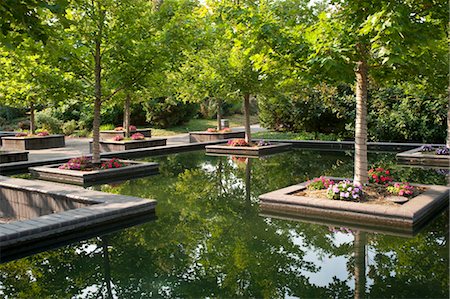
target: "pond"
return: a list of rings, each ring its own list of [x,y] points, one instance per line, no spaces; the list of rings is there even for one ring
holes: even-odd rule
[[[250,159],[206,156],[203,151],[143,159],[160,163],[160,174],[119,184],[92,187],[106,192],[158,199],[156,220],[107,235],[82,241],[53,250],[36,254],[0,265],[0,294],[6,298],[96,298],[100,297],[125,298],[194,298],[215,297],[226,298],[247,297],[270,298],[381,298],[448,298],[449,280],[449,218],[448,207],[415,236],[404,236],[355,230],[350,228],[266,217],[260,214],[258,195],[321,175],[351,177],[353,172],[353,152],[335,152],[296,150],[260,159]],[[396,165],[394,153],[369,153],[369,164],[391,168],[396,180],[418,183],[446,185],[447,179],[443,170],[413,168]]]

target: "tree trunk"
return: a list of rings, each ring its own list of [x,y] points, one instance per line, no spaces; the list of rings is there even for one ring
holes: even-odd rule
[[[125,130],[125,137],[128,138],[130,137],[130,122],[131,112],[130,108],[131,100],[130,94],[127,93],[124,103],[124,109],[123,126]]]
[[[31,134],[35,134],[36,127],[35,126],[35,107],[33,102],[31,102],[30,105],[30,132]]]
[[[250,118],[250,96],[249,94],[245,94],[244,97],[244,115],[245,125],[244,123],[245,129],[245,141],[248,143],[252,142],[251,141],[251,137]]]
[[[354,249],[355,257],[354,255],[355,263],[354,267],[355,289],[354,298],[356,299],[365,298],[366,274],[366,244],[367,240],[365,232],[358,231],[355,235],[354,244]]]
[[[367,102],[368,74],[368,67],[366,61],[362,60],[357,63],[355,74],[356,74],[356,111],[355,134],[355,139],[354,184],[364,184],[368,182],[368,173],[367,150]]]
[[[101,86],[101,55],[100,51],[101,43],[98,38],[95,45],[95,94],[94,109],[93,132],[93,149],[92,154],[93,154],[92,158],[94,164],[98,164],[101,162],[100,157],[100,150],[99,141],[100,134],[99,130],[100,126],[100,119],[101,99],[102,95]]]
[[[449,93],[448,98],[449,104],[448,102],[447,119],[447,137],[446,144],[447,148],[450,148],[450,86],[449,89]]]
[[[222,118],[222,112],[221,110],[222,102],[219,98],[217,101],[217,129],[218,131],[222,130],[222,126],[221,122]]]

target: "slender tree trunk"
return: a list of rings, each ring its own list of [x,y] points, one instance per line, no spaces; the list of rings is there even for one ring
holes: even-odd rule
[[[250,118],[250,94],[245,94],[244,97],[244,117],[245,125],[244,123],[245,129],[245,141],[248,143],[252,142],[251,141],[251,137]]]
[[[100,136],[99,130],[100,126],[100,114],[102,93],[101,88],[101,55],[100,51],[101,45],[100,39],[98,38],[95,45],[95,92],[94,109],[93,132],[93,163],[98,164],[101,162],[100,157],[100,148],[99,144]]]
[[[355,74],[356,74],[356,112],[355,135],[355,140],[354,183],[359,184],[363,184],[367,183],[368,179],[367,145],[367,99],[368,77],[368,67],[366,61],[362,60],[357,63]]]
[[[131,112],[130,107],[131,101],[131,97],[129,93],[127,93],[125,98],[124,105],[124,109],[123,126],[125,130],[125,137],[128,138],[130,137],[130,122]]]
[[[355,285],[355,289],[354,298],[356,299],[365,298],[366,276],[366,246],[367,240],[365,232],[358,231],[355,236],[354,243],[354,249],[355,257],[354,255],[355,262],[354,269]]]
[[[447,148],[450,148],[450,86],[448,90],[449,92],[448,98],[449,104],[448,102],[447,119],[447,137],[446,144]]]
[[[222,118],[222,112],[221,110],[222,102],[219,98],[217,101],[217,129],[218,131],[222,130],[222,126],[221,122]]]
[[[31,134],[35,134],[36,127],[35,126],[35,109],[34,102],[31,102],[30,105],[30,132]]]

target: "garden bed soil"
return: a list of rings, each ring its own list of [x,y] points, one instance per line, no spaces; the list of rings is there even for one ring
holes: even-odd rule
[[[120,136],[125,137],[126,133],[126,131],[124,130],[117,131],[113,130],[101,130],[100,133],[100,139],[103,140],[108,140],[113,138],[116,136]],[[138,129],[130,131],[130,136],[136,133],[140,133],[145,136],[143,137],[150,138],[151,136],[151,129],[147,128],[143,129]]]
[[[437,155],[432,152],[431,153],[427,152],[421,152],[419,147],[414,149],[402,152],[397,154],[396,157],[398,161],[403,163],[415,165],[422,165],[439,166],[447,168],[450,168],[450,155]]]
[[[57,168],[63,164],[58,164],[28,168],[33,177],[38,179],[63,183],[85,186],[95,185],[107,183],[113,183],[136,178],[157,174],[159,170],[159,164],[151,162],[140,162],[129,160],[120,160],[128,165],[120,168],[102,169],[95,169],[86,171],[62,169]],[[102,159],[102,163],[108,161],[108,159]]]
[[[292,147],[290,143],[277,143],[275,144],[260,146],[240,146],[218,145],[209,145],[205,147],[207,153],[222,154],[241,156],[245,156],[254,157],[265,155],[288,150]]]
[[[149,139],[137,140],[124,140],[120,141],[106,140],[100,140],[100,152],[110,152],[123,151],[142,148],[146,148],[160,146],[166,146],[167,142],[167,138],[147,138]],[[90,143],[90,150],[92,153],[92,140]]]
[[[242,131],[238,132],[213,132],[201,131],[197,131],[195,132],[191,132],[189,133],[189,137],[190,143],[199,142],[204,142],[222,140],[238,138],[244,138],[246,133]]]
[[[444,207],[448,205],[449,192],[449,188],[445,186],[431,185],[413,185],[423,192],[413,197],[403,204],[387,203],[384,199],[380,202],[375,201],[367,202],[357,202],[327,199],[312,193],[308,194],[305,190],[308,182],[304,182],[300,184],[294,185],[264,194],[259,196],[260,202],[262,209],[280,212],[287,212],[307,217],[327,218],[346,222],[359,224],[363,223],[387,226],[406,227],[414,227],[422,225],[437,213]]]
[[[28,161],[28,152],[26,151],[1,151],[0,149],[0,164],[5,163],[11,163],[15,162]]]
[[[64,135],[50,135],[48,136],[43,136],[21,137],[14,137],[9,136],[5,137],[2,137],[2,150],[37,150],[44,149],[65,147],[65,142]]]
[[[381,205],[398,206],[403,203],[407,202],[409,198],[401,196],[394,196],[388,192],[386,190],[385,186],[372,184],[364,187],[363,195],[360,201],[352,200],[346,200],[346,202],[364,203]],[[310,197],[315,198],[328,199],[326,189],[318,190],[310,190],[306,188],[292,194],[296,196]],[[427,188],[421,187],[414,188],[414,193],[412,197],[416,197],[426,191]]]

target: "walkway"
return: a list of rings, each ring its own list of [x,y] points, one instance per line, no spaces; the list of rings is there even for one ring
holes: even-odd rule
[[[58,148],[42,150],[33,150],[29,151],[29,161],[37,161],[45,159],[60,158],[68,156],[78,156],[85,155],[89,154],[89,142],[93,138],[86,138],[66,137],[66,147],[62,148]],[[167,144],[169,145],[182,144],[189,143],[189,136],[188,132],[183,134],[176,135],[170,136],[154,136],[160,138],[167,138]],[[251,128],[252,132],[257,132],[266,131],[266,129],[262,128],[258,125],[252,125]],[[242,131],[245,129],[242,127],[232,128],[238,131]]]

